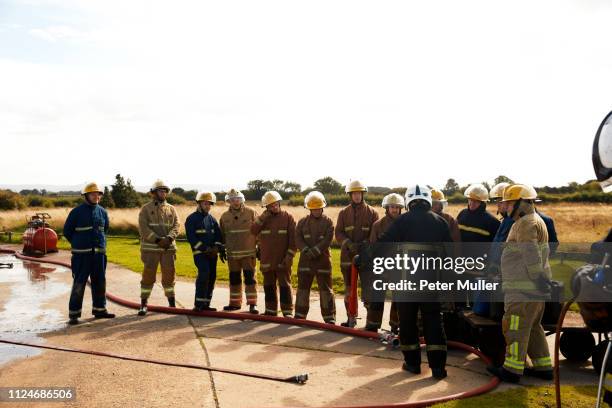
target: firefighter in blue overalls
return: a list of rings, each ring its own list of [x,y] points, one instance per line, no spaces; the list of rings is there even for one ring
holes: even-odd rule
[[[185,225],[186,235],[193,252],[194,262],[198,270],[196,284],[194,310],[199,311],[215,311],[215,308],[210,307],[211,300],[216,278],[216,267],[218,254],[221,260],[225,264],[226,256],[225,250],[222,244],[221,232],[217,220],[209,213],[212,206],[216,201],[216,197],[214,193],[210,192],[201,192],[196,195],[196,200],[198,207],[196,211],[187,217]]]
[[[109,220],[106,210],[98,204],[104,192],[94,183],[88,183],[81,192],[86,202],[71,210],[64,225],[63,234],[70,243],[72,255],[71,264],[73,280],[73,284],[69,304],[69,324],[78,324],[83,302],[84,293],[88,278],[91,282],[92,301],[93,305],[92,312],[95,318],[115,318],[114,314],[108,313],[106,306],[106,286],[105,271],[107,262],[106,251],[106,233],[109,227]]]

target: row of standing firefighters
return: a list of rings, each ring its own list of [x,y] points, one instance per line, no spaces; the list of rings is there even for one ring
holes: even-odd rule
[[[512,252],[492,245],[489,271],[500,271],[504,281],[526,282],[541,295],[542,302],[528,302],[522,297],[520,288],[505,290],[505,312],[502,323],[506,344],[506,357],[503,366],[487,368],[504,381],[517,382],[523,373],[546,379],[552,379],[552,365],[541,322],[545,301],[550,292],[551,274],[548,258],[557,241],[552,220],[536,211],[534,204],[537,197],[535,190],[527,185],[500,183],[489,191],[481,184],[471,185],[465,192],[469,205],[455,219],[445,211],[446,201],[442,192],[421,184],[408,187],[405,196],[390,194],[384,197],[385,216],[379,219],[377,212],[363,200],[368,188],[357,180],[345,186],[351,203],[339,212],[336,224],[323,213],[327,203],[322,193],[314,191],[305,196],[305,207],[311,212],[296,224],[292,215],[281,208],[281,195],[274,191],[266,192],[261,200],[265,210],[259,215],[244,204],[244,194],[232,188],[225,197],[230,206],[217,221],[209,212],[217,197],[211,192],[199,192],[196,198],[197,210],[186,218],[185,229],[197,270],[194,310],[216,310],[210,306],[216,279],[217,259],[228,263],[230,286],[229,304],[223,310],[233,311],[242,309],[243,287],[250,313],[257,313],[256,259],[260,261],[265,297],[265,315],[277,316],[279,306],[283,316],[304,319],[308,316],[311,285],[316,278],[319,290],[322,317],[326,323],[336,324],[330,246],[334,237],[341,247],[341,269],[345,287],[345,305],[348,311],[348,296],[351,292],[351,264],[363,245],[376,242],[518,242],[530,244]],[[80,317],[86,283],[90,278],[93,304],[92,313],[97,318],[111,318],[115,315],[107,311],[105,298],[106,236],[109,226],[108,214],[99,204],[103,191],[94,183],[89,183],[82,191],[85,202],[71,211],[64,226],[64,235],[72,247],[72,270],[74,281],[69,304],[69,323],[77,324]],[[158,269],[161,268],[161,282],[170,307],[176,306],[174,294],[176,245],[180,222],[175,208],[165,200],[171,189],[158,179],[150,189],[152,200],[142,207],[139,216],[142,261],[144,266],[141,283],[141,306],[137,314],[145,316]],[[392,331],[399,332],[400,345],[404,358],[403,370],[420,374],[421,357],[417,319],[421,313],[427,355],[433,378],[446,378],[446,341],[439,302],[392,302],[389,320]],[[377,331],[382,325],[384,302],[367,303],[366,330]],[[294,257],[299,250],[298,285],[294,310],[291,274]],[[485,209],[488,200],[497,200],[502,223]],[[524,366],[528,355],[531,361],[531,367]],[[341,325],[351,326],[350,320]]]

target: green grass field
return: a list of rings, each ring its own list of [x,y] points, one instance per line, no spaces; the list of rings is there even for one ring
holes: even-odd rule
[[[481,408],[485,407],[506,408],[551,408],[556,406],[555,399],[555,392],[553,386],[543,386],[539,387],[530,386],[517,388],[502,392],[485,394],[480,396],[467,399],[448,402],[434,405],[433,408]],[[597,391],[596,386],[561,386],[563,406],[575,408],[591,408],[595,406]]]

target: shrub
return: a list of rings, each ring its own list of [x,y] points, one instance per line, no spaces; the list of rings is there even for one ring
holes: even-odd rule
[[[0,210],[6,210],[21,209],[26,207],[26,204],[23,199],[20,195],[9,190],[0,190]]]

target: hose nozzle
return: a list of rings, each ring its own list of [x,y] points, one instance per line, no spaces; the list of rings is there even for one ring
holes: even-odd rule
[[[309,378],[308,373],[306,373],[297,375],[293,378],[293,382],[300,384],[305,384]]]

